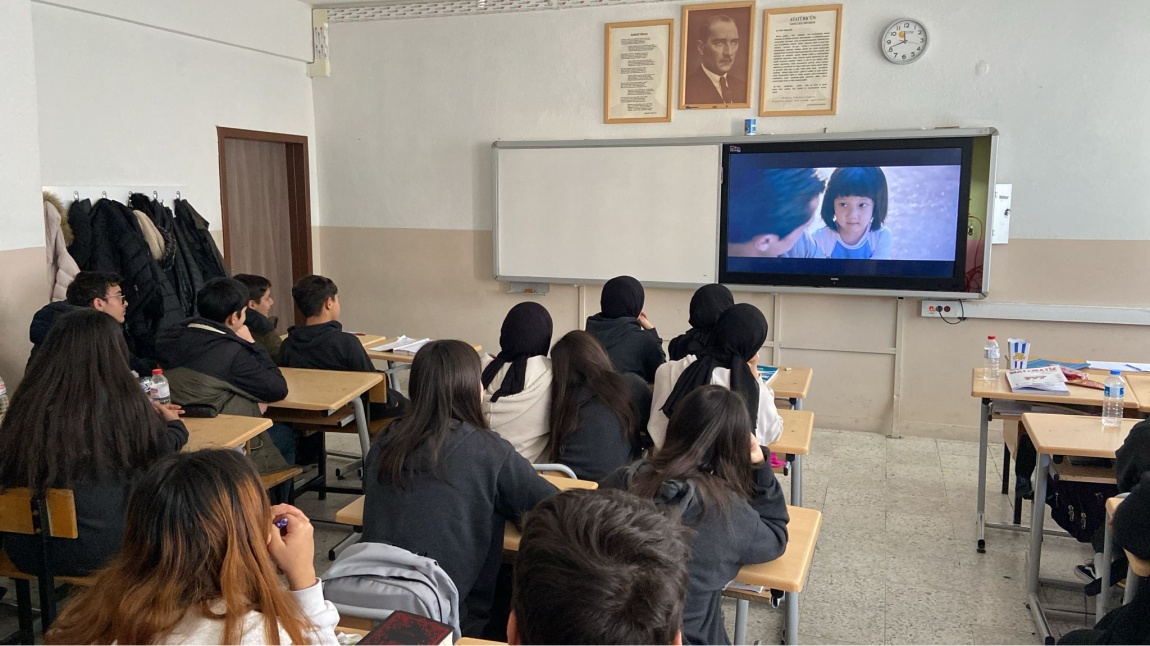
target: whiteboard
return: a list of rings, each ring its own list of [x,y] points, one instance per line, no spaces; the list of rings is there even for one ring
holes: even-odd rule
[[[630,275],[647,284],[692,285],[717,282],[720,175],[720,146],[716,141],[649,146],[594,144],[557,147],[541,141],[538,147],[509,147],[504,141],[495,143],[494,273],[497,280],[580,284],[604,282],[617,275]]]

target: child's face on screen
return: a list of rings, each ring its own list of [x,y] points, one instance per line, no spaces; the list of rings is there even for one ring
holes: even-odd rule
[[[834,199],[834,219],[841,238],[848,244],[853,244],[859,241],[871,225],[873,217],[874,200],[870,197],[858,196],[841,196]]]

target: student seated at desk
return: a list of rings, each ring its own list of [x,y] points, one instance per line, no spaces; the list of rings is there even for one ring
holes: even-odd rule
[[[540,463],[547,447],[550,429],[548,423],[553,375],[551,360],[547,358],[552,336],[552,320],[546,309],[536,302],[524,302],[513,307],[506,316],[501,329],[499,353],[494,357],[485,354],[482,363],[483,412],[488,427],[509,442],[519,454],[532,463]]]
[[[1117,608],[1106,614],[1093,629],[1076,630],[1063,635],[1058,644],[1150,644],[1150,584],[1143,580],[1139,586],[1131,603]],[[1150,473],[1143,475],[1140,482],[1119,506],[1113,518],[1113,536],[1115,541],[1124,551],[1134,574],[1144,579],[1150,575]]]
[[[410,374],[411,410],[375,438],[365,465],[364,484],[363,541],[388,543],[437,560],[456,585],[460,599],[460,626],[464,636],[501,639],[506,626],[506,614],[492,615],[501,563],[505,520],[516,522],[543,499],[557,492],[554,486],[536,474],[530,463],[518,454],[509,442],[487,429],[480,404],[480,361],[473,347],[461,341],[443,340],[430,342],[415,355]]]
[[[602,343],[616,370],[621,373],[636,373],[648,383],[653,383],[656,370],[667,360],[658,332],[643,311],[645,292],[640,282],[631,276],[618,276],[604,284],[601,295],[601,312],[586,319],[586,330]]]
[[[337,609],[325,600],[313,566],[314,548],[313,529],[307,516],[291,505],[270,506],[252,462],[233,450],[217,449],[168,456],[155,465],[137,487],[129,504],[122,552],[62,612],[45,637],[48,644],[337,644],[335,629],[339,619]],[[281,583],[277,568],[284,573],[288,589]],[[273,524],[276,520],[286,523],[282,529]]]
[[[278,317],[271,317],[270,312],[275,303],[271,290],[272,285],[268,279],[262,276],[249,274],[237,274],[233,277],[248,289],[249,296],[248,307],[245,322],[255,341],[266,350],[274,362],[279,363],[279,354],[282,341],[278,332]]]
[[[689,322],[691,329],[669,341],[669,360],[674,361],[680,360],[691,354],[698,355],[709,346],[714,327],[720,315],[734,305],[733,295],[726,286],[718,284],[710,284],[701,287],[694,292],[689,307]]]
[[[757,375],[758,353],[766,339],[768,329],[766,319],[755,306],[748,304],[737,304],[726,311],[718,318],[709,347],[698,355],[689,355],[683,359],[666,363],[659,368],[653,390],[652,408],[648,431],[656,449],[662,446],[669,419],[683,398],[695,389],[708,384],[715,384],[730,388],[742,395],[754,423],[754,431],[760,443],[765,446],[777,440],[782,433],[783,424],[774,403],[774,392]]]
[[[292,289],[293,300],[305,318],[305,325],[291,327],[281,347],[280,364],[285,367],[358,372],[374,372],[375,368],[359,338],[342,330],[339,320],[341,310],[337,285],[328,278],[316,274],[300,278]],[[388,402],[369,402],[366,393],[363,397],[365,404],[370,403],[370,419],[382,419],[403,414],[408,399],[392,388],[388,388]]]
[[[61,317],[48,336],[11,399],[11,406],[0,427],[0,487],[26,487],[38,492],[52,487],[73,489],[79,530],[79,539],[48,539],[52,565],[57,575],[83,576],[102,566],[121,546],[127,502],[133,486],[148,468],[163,455],[181,450],[189,433],[178,417],[179,408],[154,406],[129,370],[127,348],[118,324],[111,317],[91,308],[82,308]],[[9,535],[6,550],[17,567],[28,573],[38,572],[38,537]]]
[[[597,481],[638,456],[641,450],[640,429],[646,431],[640,413],[650,411],[651,391],[641,378],[632,373],[621,375],[616,373],[601,344],[587,332],[575,330],[563,336],[551,349],[552,373],[550,429],[544,462],[568,465],[579,479]]]
[[[688,580],[687,563],[690,552],[690,531],[651,502],[621,491],[570,490],[546,499],[524,517],[522,538],[515,562],[513,603],[507,631],[508,644],[681,644],[684,603]]]
[[[689,565],[690,578],[683,624],[683,641],[690,644],[728,644],[721,607],[721,593],[743,565],[772,561],[782,555],[786,547],[788,514],[782,491],[753,432],[742,396],[720,386],[702,386],[683,399],[667,427],[666,443],[650,458],[620,469],[603,481],[601,487],[624,489],[680,512],[684,524],[696,530]]]

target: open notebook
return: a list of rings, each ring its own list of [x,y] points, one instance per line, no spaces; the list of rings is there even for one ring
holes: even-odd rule
[[[384,352],[393,352],[401,354],[408,354],[413,355],[426,344],[430,342],[429,338],[418,340],[410,338],[402,334],[399,338],[392,342],[368,348],[373,351]]]

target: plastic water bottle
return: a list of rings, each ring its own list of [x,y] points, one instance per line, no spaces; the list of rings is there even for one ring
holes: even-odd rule
[[[1104,383],[1104,395],[1103,400],[1102,423],[1104,428],[1118,428],[1123,415],[1124,383],[1119,370],[1111,370]]]
[[[983,381],[997,381],[1000,374],[1000,349],[997,343],[995,335],[987,336],[987,341],[984,347]]]
[[[157,404],[166,405],[171,403],[170,390],[168,381],[163,375],[161,369],[153,369],[150,384],[150,395],[152,400]]]

